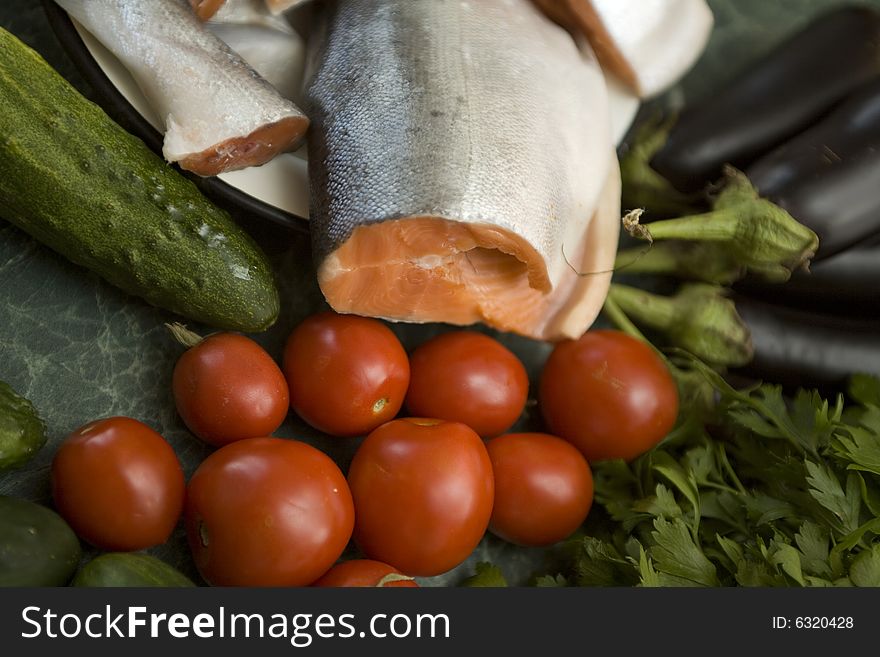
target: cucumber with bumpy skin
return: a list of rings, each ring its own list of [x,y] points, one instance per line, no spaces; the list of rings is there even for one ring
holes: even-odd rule
[[[179,571],[161,560],[148,554],[136,553],[106,553],[95,558],[80,569],[71,583],[74,587],[194,587],[194,583]]]
[[[279,312],[279,294],[267,259],[254,241],[225,212],[206,199],[191,182],[110,119],[100,108],[83,97],[37,53],[0,27],[0,215],[72,261],[91,270],[118,287],[154,305],[217,328],[258,332],[272,326]]]
[[[46,426],[29,400],[19,395],[6,382],[0,381],[0,472],[24,465],[47,441]]]
[[[26,500],[0,495],[0,587],[21,587],[62,586],[67,584],[77,567],[81,556],[81,546],[74,532],[62,517],[47,507]]]

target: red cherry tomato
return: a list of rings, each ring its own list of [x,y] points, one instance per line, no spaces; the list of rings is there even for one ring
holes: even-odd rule
[[[185,489],[184,475],[174,450],[164,438],[148,426],[136,420],[124,417],[113,417],[91,423],[74,431],[62,442],[53,459],[51,474],[52,492],[55,506],[79,536],[92,545],[106,550],[130,551],[143,549],[166,542],[181,516]]]
[[[557,437],[540,433],[505,434],[489,441],[487,448],[492,463],[495,481],[495,501],[489,529],[495,534],[513,543],[528,546],[547,546],[567,538],[583,523],[589,512],[593,498],[593,481],[590,468],[583,456],[573,445]]]
[[[291,407],[304,421],[323,432],[338,436],[356,436],[365,434],[396,416],[403,404],[410,376],[407,354],[393,332],[379,321],[361,317],[324,312],[307,318],[290,335],[284,351],[283,369],[289,385]]]
[[[491,437],[507,430],[518,420],[526,404],[529,384],[526,369],[517,357],[499,342],[486,335],[471,331],[458,331],[443,334],[426,342],[413,352],[410,360],[411,378],[405,406],[411,415],[462,422],[484,437]]]
[[[251,438],[232,443],[211,454],[196,470],[188,484],[185,516],[188,541],[198,569],[208,583],[223,586],[307,586],[326,572],[341,555],[351,536],[354,519],[351,495],[344,476],[334,462],[322,452],[305,443],[277,438]]]
[[[417,583],[411,579],[391,579],[384,581],[389,575],[400,575],[399,571],[387,564],[369,559],[356,559],[340,563],[332,568],[312,585],[316,587],[375,587],[380,586],[380,581],[382,587],[418,587]]]
[[[477,434],[463,424],[435,420],[399,419],[381,426],[369,435],[355,454],[348,475],[355,506],[356,523],[354,539],[367,556],[389,564],[406,574],[414,576],[432,576],[448,571],[466,559],[484,535],[492,510],[494,487],[490,460],[484,445]]]
[[[647,344],[620,332],[605,330],[588,331],[580,340],[559,343],[548,359],[541,376],[539,395],[542,414],[551,432],[573,443],[589,461],[618,458],[631,460],[658,444],[674,426],[678,412],[678,397],[676,385],[665,363]]]
[[[222,333],[209,336],[185,352],[178,360],[173,373],[173,391],[177,409],[186,426],[199,438],[212,445],[221,446],[237,440],[270,435],[279,427],[286,417],[289,406],[287,383],[281,370],[262,347],[247,337],[231,333]]]

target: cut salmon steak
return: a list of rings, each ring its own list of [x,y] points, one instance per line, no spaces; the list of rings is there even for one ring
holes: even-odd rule
[[[602,306],[609,284],[618,240],[620,213],[620,180],[612,142],[605,78],[586,40],[579,44],[528,0],[483,0],[476,2],[425,0],[331,0],[319,4],[322,10],[312,35],[307,105],[313,128],[310,135],[311,223],[319,283],[328,302],[336,311],[410,322],[481,323],[544,341],[578,337],[591,325]]]
[[[165,159],[199,175],[209,176],[266,163],[280,153],[297,148],[305,137],[310,122],[295,104],[281,95],[234,51],[205,27],[193,11],[193,6],[185,0],[55,0],[65,10],[116,56],[134,79],[164,125],[163,155]],[[222,3],[203,1],[195,6],[202,16],[223,10]]]

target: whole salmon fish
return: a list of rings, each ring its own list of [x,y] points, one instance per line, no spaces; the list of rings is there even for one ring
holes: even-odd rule
[[[58,4],[79,22],[116,56],[132,75],[166,125],[163,152],[166,159],[200,175],[210,175],[265,163],[280,152],[294,148],[304,139],[309,121],[293,102],[286,99],[198,20],[188,0],[57,0]]]
[[[616,251],[620,220],[619,175],[612,142],[605,80],[592,50],[550,20],[528,0],[328,0],[319,4],[318,21],[311,36],[306,95],[313,131],[310,135],[311,223],[319,283],[328,303],[337,311],[411,322],[483,323],[534,338],[552,340],[580,336],[594,320],[604,300]]]

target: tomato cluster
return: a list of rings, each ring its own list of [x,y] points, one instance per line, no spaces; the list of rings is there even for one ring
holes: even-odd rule
[[[529,382],[525,367],[511,351],[486,334],[464,330],[440,334],[407,354],[393,331],[377,320],[326,312],[307,318],[288,336],[280,368],[263,348],[245,336],[221,332],[196,342],[178,358],[171,385],[179,416],[194,435],[217,449],[200,464],[187,483],[171,445],[149,427],[128,417],[100,420],[73,432],[57,451],[51,473],[56,506],[84,540],[107,550],[138,550],[165,542],[182,516],[196,567],[208,584],[228,586],[416,586],[412,576],[434,576],[448,571],[467,559],[488,530],[507,541],[526,546],[547,546],[567,538],[584,523],[594,498],[590,460],[636,457],[663,439],[676,419],[678,399],[668,368],[649,346],[615,331],[591,331],[580,339],[556,345],[541,374],[538,395],[547,433],[509,433],[527,405]],[[317,430],[338,437],[366,436],[355,451],[346,477],[331,457],[305,442],[272,437],[291,409]],[[366,558],[337,563],[351,539]]]

